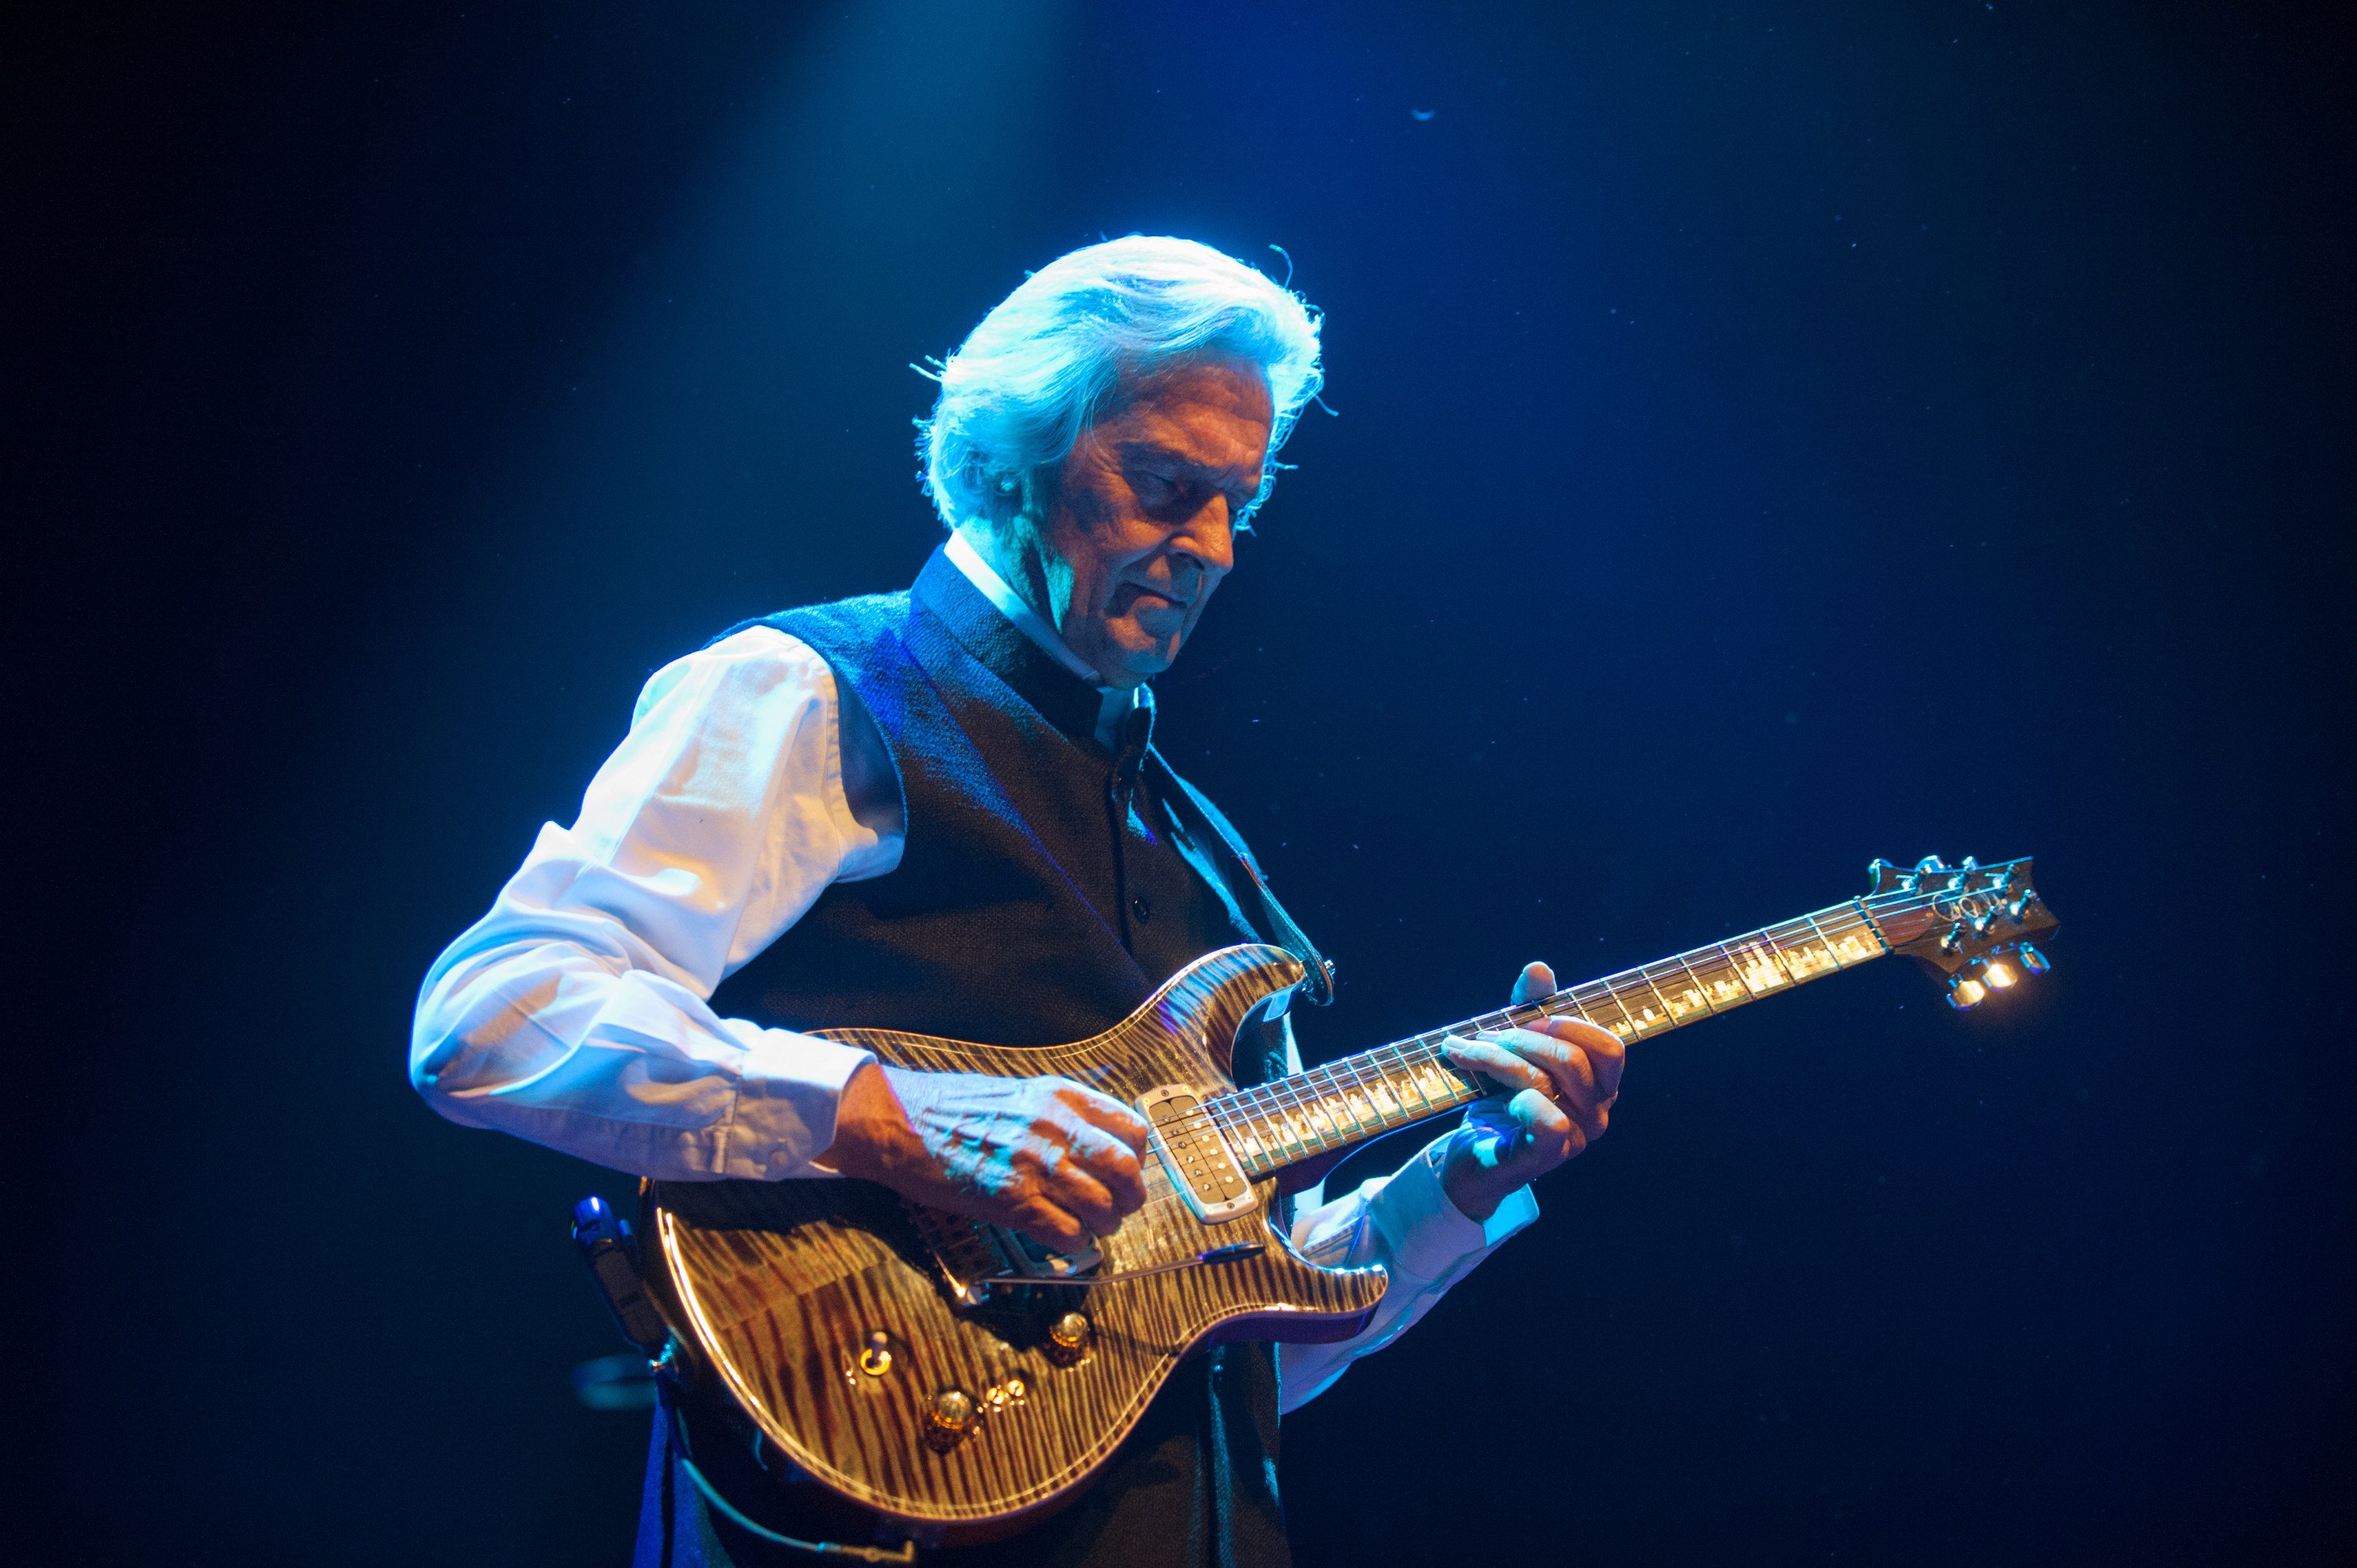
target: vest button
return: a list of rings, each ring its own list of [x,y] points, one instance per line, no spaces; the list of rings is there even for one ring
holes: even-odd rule
[[[1141,924],[1150,921],[1152,909],[1149,900],[1141,895],[1131,898],[1131,911],[1135,919]]]

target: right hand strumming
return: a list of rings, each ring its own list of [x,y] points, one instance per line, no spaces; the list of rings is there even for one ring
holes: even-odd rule
[[[1046,1077],[1018,1079],[886,1068],[871,1063],[855,1072],[839,1101],[835,1138],[819,1160],[845,1176],[876,1181],[920,1204],[1015,1229],[1060,1251],[1080,1251],[1095,1237],[1110,1236],[1146,1198],[1140,1154],[1148,1144],[1149,1128],[1133,1110],[1068,1078]]]

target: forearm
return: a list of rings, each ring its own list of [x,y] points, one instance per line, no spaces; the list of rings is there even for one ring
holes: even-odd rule
[[[473,952],[429,973],[416,1015],[411,1050],[411,1079],[438,1113],[464,1124],[503,1131],[612,1168],[669,1179],[774,1178],[815,1174],[807,1162],[833,1141],[836,1103],[844,1084],[869,1054],[825,1041],[718,1017],[694,991],[651,971],[619,964],[612,955],[546,935]]]

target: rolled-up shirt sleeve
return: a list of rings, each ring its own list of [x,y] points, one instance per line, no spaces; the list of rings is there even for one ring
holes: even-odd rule
[[[627,737],[595,776],[571,828],[547,824],[488,913],[447,949],[427,972],[415,1008],[410,1056],[411,1079],[440,1114],[464,1124],[508,1132],[616,1169],[674,1180],[822,1176],[809,1162],[833,1142],[836,1102],[852,1072],[872,1058],[865,1050],[715,1014],[709,1000],[720,983],[791,925],[832,882],[882,875],[897,865],[902,840],[861,824],[845,797],[838,697],[832,671],[810,647],[773,628],[753,628],[657,671],[643,692]]]

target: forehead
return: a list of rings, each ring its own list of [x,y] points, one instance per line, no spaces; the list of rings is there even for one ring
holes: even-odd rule
[[[1271,432],[1275,411],[1265,374],[1256,363],[1238,357],[1218,356],[1178,362],[1141,376],[1124,376],[1114,397],[1094,423],[1098,440],[1115,450],[1161,451],[1208,467],[1261,468]]]

